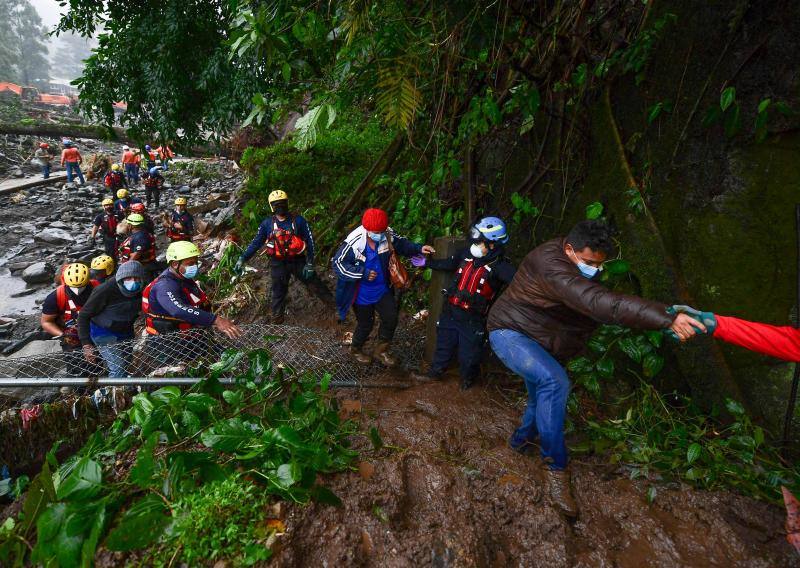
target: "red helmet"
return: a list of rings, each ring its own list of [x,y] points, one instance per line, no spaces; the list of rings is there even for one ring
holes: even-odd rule
[[[49,148],[49,144],[44,142],[39,144],[39,147],[43,149],[45,148]]]
[[[362,225],[367,231],[380,232],[386,231],[388,224],[388,215],[384,210],[376,208],[370,208],[365,211],[362,217]]]
[[[133,203],[130,207],[131,212],[140,214],[145,212],[146,210],[145,205],[142,203]]]

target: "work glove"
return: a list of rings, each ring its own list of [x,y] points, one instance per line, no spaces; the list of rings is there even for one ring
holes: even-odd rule
[[[237,260],[237,261],[233,268],[233,273],[240,277],[241,277],[244,271],[244,262],[241,258]]]
[[[714,314],[710,312],[702,312],[696,309],[686,305],[674,305],[666,309],[668,314],[673,315],[683,313],[703,323],[706,327],[706,331],[704,332],[698,328],[693,326],[697,334],[712,335],[716,327],[716,319]],[[678,337],[672,330],[667,329],[665,332],[668,337],[676,341],[680,341]]]
[[[302,272],[302,276],[303,280],[307,281],[311,279],[316,276],[316,272],[312,263],[306,263],[303,267]]]
[[[425,254],[418,254],[413,256],[412,256],[410,260],[413,267],[418,268],[422,268],[426,266],[427,260]]]

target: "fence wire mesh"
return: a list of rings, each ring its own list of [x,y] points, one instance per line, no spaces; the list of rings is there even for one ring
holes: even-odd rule
[[[226,349],[246,350],[268,349],[274,363],[301,373],[309,372],[320,376],[330,374],[332,387],[359,387],[402,383],[401,375],[388,373],[376,363],[366,366],[356,363],[335,331],[281,325],[251,324],[242,326],[242,337],[232,339],[213,329],[197,329],[156,336],[147,336],[96,348],[94,361],[87,360],[80,348],[64,348],[60,351],[43,355],[2,359],[0,363],[0,396],[4,399],[0,407],[9,408],[21,402],[39,402],[57,397],[65,379],[77,378],[133,377],[141,380],[141,385],[158,384],[163,377],[186,377],[188,369],[217,361]],[[394,352],[403,368],[411,368],[417,365],[422,353],[424,337],[408,329],[399,329],[394,344]],[[223,377],[235,377],[244,371],[243,364],[224,373]],[[20,386],[34,381],[38,386]]]

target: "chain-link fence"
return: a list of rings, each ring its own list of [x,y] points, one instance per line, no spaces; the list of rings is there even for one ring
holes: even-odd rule
[[[300,372],[309,372],[321,376],[328,372],[333,387],[352,387],[402,384],[402,373],[387,374],[385,369],[377,364],[366,366],[357,363],[348,352],[347,347],[334,331],[280,325],[250,324],[242,327],[243,335],[234,340],[213,329],[195,329],[163,335],[141,337],[104,346],[100,344],[88,358],[79,347],[41,355],[0,360],[0,395],[6,399],[6,408],[11,401],[38,402],[57,395],[60,388],[81,385],[148,385],[191,383],[190,369],[217,361],[228,348],[244,351],[267,348],[274,364]],[[400,329],[394,345],[394,352],[403,367],[410,368],[418,364],[424,338],[407,330]],[[222,377],[233,377],[244,372],[243,363],[224,373]]]

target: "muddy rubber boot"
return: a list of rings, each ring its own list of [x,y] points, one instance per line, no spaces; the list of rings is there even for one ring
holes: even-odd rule
[[[368,365],[372,363],[372,358],[368,354],[363,351],[361,347],[358,347],[351,345],[350,352],[356,360],[358,362],[361,364]]]
[[[547,480],[549,493],[554,504],[568,517],[573,518],[577,517],[578,513],[577,505],[572,494],[570,479],[570,475],[567,471],[561,470],[552,470],[545,466],[544,469],[545,476]]]
[[[437,374],[429,370],[424,372],[422,371],[415,371],[411,373],[411,377],[415,382],[426,383],[436,382],[441,380],[441,374]]]
[[[396,359],[389,353],[390,343],[387,341],[379,341],[375,348],[374,354],[380,363],[387,367],[396,367],[398,363]]]

